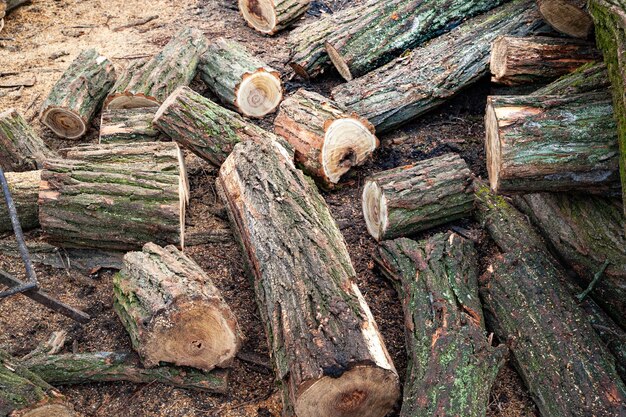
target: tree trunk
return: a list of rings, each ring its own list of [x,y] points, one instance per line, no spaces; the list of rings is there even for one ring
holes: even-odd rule
[[[162,50],[151,59],[137,67],[130,67],[117,81],[105,101],[105,109],[135,108],[148,107],[158,107],[177,87],[189,85],[196,73],[196,69],[201,55],[206,51],[208,42],[203,33],[197,29],[185,28],[176,34]]]
[[[602,344],[592,327],[561,284],[564,272],[556,267],[545,255],[544,251],[532,250],[516,250],[494,258],[481,279],[481,294],[485,304],[486,314],[500,340],[508,341],[517,367],[542,415],[551,417],[593,415],[619,416],[626,412],[626,388],[616,372],[613,358]]]
[[[409,365],[404,386],[404,399],[400,417],[424,416],[460,416],[475,417],[484,416],[487,410],[491,388],[503,363],[507,349],[504,344],[494,349],[487,338],[478,291],[478,255],[471,242],[451,233],[437,235],[420,243],[404,238],[382,243],[375,258],[384,274],[391,278],[404,307],[406,340]]]
[[[248,140],[264,141],[273,140],[274,135],[245,120],[239,115],[220,106],[208,99],[186,87],[182,87],[176,91],[165,101],[156,114],[153,125],[158,129],[180,144],[218,168],[224,161],[238,142]]]
[[[100,108],[102,102],[115,82],[115,71],[113,65],[106,57],[102,56],[94,49],[89,49],[82,52],[72,63],[52,89],[42,106],[40,116],[42,122],[54,132],[57,136],[68,139],[78,139],[85,134],[94,115]]]
[[[241,243],[251,273],[262,319],[265,324],[268,342],[275,363],[277,378],[284,389],[284,414],[308,417],[324,415],[341,416],[383,417],[391,410],[399,396],[398,377],[369,308],[355,283],[356,277],[344,240],[323,199],[311,181],[295,168],[287,151],[277,142],[258,143],[249,141],[238,145],[222,166],[217,182],[218,192],[226,204],[235,235]]]
[[[488,98],[485,118],[487,165],[491,187],[495,192],[523,192],[580,190],[593,193],[614,194],[619,193],[618,162],[618,150],[616,138],[616,128],[610,96],[607,91],[571,96],[492,96]]]
[[[184,213],[186,194],[181,178],[182,169],[174,171],[154,170],[141,164],[95,164],[90,162],[69,160],[48,160],[44,166],[39,197],[39,219],[48,242],[64,247],[84,247],[100,249],[125,251],[139,249],[146,243],[152,241],[158,244],[171,244],[184,245]]]
[[[243,17],[250,27],[264,34],[273,35],[290,26],[302,17],[309,8],[310,0],[239,0],[239,9]]]
[[[369,122],[355,115],[347,113],[330,100],[316,93],[301,89],[282,103],[274,124],[276,134],[286,139],[294,147],[296,161],[303,166],[305,172],[319,180],[323,187],[332,188],[338,183],[341,177],[353,167],[361,164],[370,157],[380,143],[374,134],[374,128]]]
[[[378,173],[368,179],[364,187],[362,199],[363,212],[369,233],[378,241],[404,236],[450,222],[466,216],[472,211],[474,198],[472,186],[472,175],[466,163],[456,154],[447,154],[442,156]]]
[[[243,45],[235,41],[225,39],[220,37],[211,44],[206,52],[201,58],[198,68],[201,78],[218,98],[226,105],[234,109],[245,116],[259,118],[275,111],[283,98],[283,87],[280,77],[280,73],[249,53]]]
[[[543,24],[532,0],[514,0],[490,12],[466,21],[449,33],[441,36],[406,56],[397,58],[386,65],[362,77],[341,85],[332,90],[333,97],[341,105],[367,119],[374,124],[378,132],[388,131],[440,105],[464,88],[474,83],[488,73],[490,51],[492,42],[500,35],[525,36],[536,33]]]
[[[56,153],[49,148],[26,121],[19,112],[14,109],[10,109],[0,113],[0,167],[5,171],[23,171],[40,169],[44,159],[56,157]]]
[[[590,15],[586,10],[586,0],[537,0],[539,10],[544,20],[556,30],[567,35],[577,38],[586,39],[590,36],[593,30],[593,22]]]
[[[493,75],[492,82],[508,85],[530,84],[551,81],[561,76],[572,72],[584,64],[601,60],[602,56],[593,43],[581,40],[554,38],[540,36],[522,37],[501,36],[494,41],[491,52],[490,69]]]
[[[569,96],[586,93],[608,91],[610,86],[610,82],[605,64],[601,63],[590,63],[579,67],[576,71],[564,76],[553,82],[535,91],[533,95],[539,96],[546,95],[558,95]]]
[[[148,107],[149,108],[123,109],[118,109],[106,110],[102,112],[99,139],[99,144],[122,143],[152,142],[158,140],[159,134],[158,130],[152,126],[152,121],[157,109]]]
[[[603,53],[605,62],[607,66],[612,86],[615,117],[618,124],[620,177],[622,185],[622,195],[624,203],[624,212],[626,216],[626,57],[625,53],[626,45],[626,2],[622,0],[589,0],[589,9],[595,23],[596,39],[599,48]]]
[[[41,171],[29,171],[20,173],[10,172],[5,173],[10,192],[16,207],[21,227],[24,230],[33,229],[39,227],[38,210],[38,202],[39,186],[41,175]],[[4,198],[4,193],[0,189],[0,233],[9,232],[13,231],[12,225]]]

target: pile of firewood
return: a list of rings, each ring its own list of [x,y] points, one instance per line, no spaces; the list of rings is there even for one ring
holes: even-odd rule
[[[186,388],[225,392],[228,367],[238,353],[243,337],[235,316],[205,272],[185,253],[185,214],[190,193],[183,153],[189,151],[220,170],[215,184],[252,278],[278,382],[283,390],[285,416],[384,416],[395,407],[402,393],[400,379],[369,308],[356,283],[356,274],[342,235],[318,189],[331,193],[349,171],[375,155],[380,134],[423,115],[491,72],[493,82],[507,85],[544,84],[532,94],[488,96],[485,116],[487,184],[474,176],[461,156],[451,153],[377,173],[366,180],[361,201],[367,230],[380,245],[372,258],[396,288],[405,313],[407,352],[410,364],[403,386],[402,416],[425,415],[484,416],[492,385],[507,356],[511,356],[542,416],[617,415],[626,412],[626,235],[620,191],[620,163],[625,188],[626,124],[626,3],[620,0],[591,0],[588,7],[571,0],[395,0],[370,0],[296,28],[289,36],[292,52],[289,64],[296,74],[312,79],[333,66],[347,82],[333,89],[331,99],[302,88],[284,99],[281,75],[231,39],[207,40],[199,30],[184,28],[157,55],[119,71],[93,48],[80,53],[51,90],[41,109],[40,121],[62,139],[77,140],[85,136],[95,115],[101,114],[99,143],[52,151],[15,109],[0,113],[0,158],[24,229],[41,228],[46,240],[55,246],[125,253],[120,271],[113,279],[114,307],[140,358],[120,351],[58,356],[47,345],[20,361],[0,352],[0,378],[7,373],[0,398],[0,412],[55,406],[56,415],[71,415],[70,407],[50,385],[110,381],[158,381]],[[239,0],[240,13],[253,28],[271,36],[298,21],[310,4],[305,0]],[[418,242],[406,237],[473,215],[499,248],[482,275],[472,234],[440,233]],[[220,105],[188,87],[196,75],[212,90]],[[272,133],[250,121],[277,112]],[[12,228],[6,212],[0,212],[0,232]],[[595,26],[596,43],[589,40]]]

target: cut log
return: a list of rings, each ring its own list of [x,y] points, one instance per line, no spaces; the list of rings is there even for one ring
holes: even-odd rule
[[[230,365],[240,347],[241,335],[235,316],[223,299],[220,292],[201,268],[191,259],[171,245],[163,248],[152,243],[147,243],[141,252],[128,252],[124,258],[124,268],[113,279],[115,299],[114,308],[130,336],[134,348],[139,354],[145,367],[156,367],[160,361],[207,370]]]
[[[41,171],[29,171],[25,172],[9,172],[5,173],[10,192],[16,207],[19,220],[22,229],[27,230],[39,227],[38,211],[38,202],[39,186],[41,175]],[[0,233],[13,231],[12,225],[4,198],[4,193],[0,189]]]
[[[68,139],[78,139],[85,134],[94,115],[100,108],[102,102],[115,82],[115,71],[113,65],[106,57],[102,56],[94,49],[88,49],[79,54],[52,89],[42,106],[40,116],[42,122],[54,132],[57,136]]]
[[[569,96],[586,93],[593,92],[607,91],[610,86],[610,82],[605,64],[601,63],[590,63],[582,66],[575,71],[562,77],[555,81],[535,91],[533,94],[538,96],[545,95],[560,95]]]
[[[481,292],[487,317],[500,340],[509,341],[515,364],[539,410],[541,415],[555,417],[565,416],[596,415],[618,416],[626,412],[626,388],[616,372],[613,358],[606,349],[585,317],[561,284],[563,271],[554,266],[541,250],[516,250],[503,255],[496,256],[488,267],[487,272],[481,279]]]
[[[220,106],[208,99],[186,87],[181,87],[172,94],[162,105],[156,113],[153,125],[173,140],[185,147],[215,166],[220,166],[238,142],[247,140],[264,141],[270,141],[274,139],[274,135],[245,120],[239,115]]]
[[[106,110],[102,112],[99,138],[99,144],[118,143],[152,142],[158,140],[159,135],[159,131],[152,126],[152,121],[156,112],[156,108],[146,107],[148,108],[124,109],[116,109]]]
[[[276,134],[286,139],[294,148],[296,161],[303,166],[305,172],[319,180],[324,187],[331,188],[337,184],[341,177],[353,167],[361,164],[370,157],[379,144],[372,125],[366,120],[352,114],[347,113],[330,100],[316,93],[301,89],[282,103],[274,124]]]
[[[177,87],[188,85],[194,77],[200,57],[206,50],[208,42],[202,32],[196,29],[184,28],[174,36],[164,48],[149,61],[131,67],[125,71],[115,84],[105,101],[104,108],[109,109],[153,107],[158,107]]]
[[[241,14],[250,27],[264,34],[273,35],[282,30],[290,26],[302,17],[309,7],[310,0],[239,0],[238,3]]]
[[[604,60],[607,65],[612,87],[615,117],[618,124],[620,177],[622,185],[622,194],[624,205],[624,212],[626,216],[626,57],[625,53],[626,47],[626,2],[622,0],[589,0],[589,9],[595,23],[596,33],[596,39],[599,49],[603,52]]]
[[[10,109],[0,113],[0,167],[5,171],[23,171],[40,169],[44,159],[56,157],[56,153],[49,148],[26,121],[19,112],[14,109]]]
[[[593,193],[614,194],[619,192],[617,131],[609,92],[599,92],[572,96],[492,96],[488,98],[485,118],[487,165],[491,187],[495,192],[519,192],[580,190]]]
[[[402,302],[404,311],[408,361],[407,377],[404,384],[404,399],[400,417],[447,415],[451,416],[484,416],[487,410],[491,388],[504,361],[507,350],[506,346],[492,347],[486,333],[481,303],[478,294],[478,255],[471,242],[451,233],[437,235],[420,243],[404,238],[382,243],[375,258],[382,272],[391,279]]]
[[[181,176],[184,171],[182,167],[176,170],[154,170],[140,163],[130,164],[95,164],[90,162],[69,160],[48,160],[44,165],[39,197],[39,219],[47,240],[51,243],[63,247],[83,247],[99,249],[125,251],[139,249],[147,242],[184,245],[184,214],[186,191],[182,184]]]
[[[248,141],[238,145],[222,166],[217,182],[218,192],[226,204],[234,233],[242,245],[254,283],[260,313],[266,328],[268,343],[275,365],[277,378],[284,389],[284,404],[285,416],[294,412],[299,417],[328,416],[383,417],[390,411],[399,397],[398,377],[369,308],[356,284],[356,276],[345,242],[324,201],[311,180],[293,166],[290,154],[277,142],[260,143]]]
[[[211,91],[226,105],[234,109],[245,116],[260,118],[275,111],[283,98],[283,86],[280,77],[280,73],[249,53],[243,45],[235,41],[225,39],[220,37],[209,46],[207,51],[201,58],[198,68],[201,79],[205,82]]]
[[[539,10],[544,20],[556,30],[567,35],[577,38],[586,39],[590,36],[593,30],[593,22],[590,15],[586,10],[586,0],[537,0]]]
[[[554,38],[540,36],[524,37],[501,36],[496,39],[492,46],[490,62],[490,70],[493,75],[492,82],[508,85],[530,84],[551,81],[561,76],[572,72],[584,64],[601,60],[602,56],[593,43],[581,40]]]
[[[413,51],[410,55],[397,58],[388,64],[361,77],[332,89],[333,98],[341,105],[367,119],[375,126],[378,133],[390,130],[442,104],[464,88],[476,82],[488,73],[490,51],[492,42],[500,35],[523,36],[539,34],[543,24],[532,0],[514,0],[485,14],[468,20],[447,34],[441,36]]]
[[[474,198],[472,186],[472,175],[466,163],[457,155],[453,153],[378,173],[367,180],[363,190],[362,201],[363,212],[368,231],[372,237],[379,241],[405,236],[465,217],[472,211]]]

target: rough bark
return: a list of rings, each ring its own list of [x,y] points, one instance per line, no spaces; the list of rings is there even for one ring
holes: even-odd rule
[[[219,194],[226,204],[235,235],[241,243],[251,273],[262,319],[266,326],[267,339],[275,366],[277,378],[284,389],[284,414],[310,417],[319,415],[381,417],[389,412],[400,395],[398,377],[369,308],[355,282],[356,276],[344,240],[323,199],[311,181],[295,168],[287,151],[277,142],[258,143],[249,141],[238,145],[222,166],[217,182]]]
[[[607,91],[610,86],[610,82],[605,64],[601,63],[589,63],[580,67],[575,71],[562,77],[555,81],[535,91],[533,94],[538,96],[545,95],[559,95],[570,96],[585,93]]]
[[[157,107],[178,87],[188,85],[194,77],[200,57],[206,50],[208,41],[200,30],[189,28],[182,28],[169,42],[162,50],[151,59],[140,66],[129,69],[118,79],[105,101],[105,109]]]
[[[405,318],[405,329],[408,359],[407,377],[404,384],[404,398],[400,417],[427,416],[459,416],[478,417],[486,414],[491,389],[500,368],[503,364],[507,349],[503,344],[496,348],[492,347],[486,333],[481,303],[478,294],[478,255],[471,242],[451,233],[437,235],[420,243],[404,238],[382,243],[375,258],[384,274],[391,278],[402,302]]]
[[[274,122],[276,134],[282,137],[294,147],[296,160],[306,173],[314,177],[326,188],[333,188],[346,173],[354,166],[360,165],[369,158],[378,146],[379,142],[375,135],[373,126],[366,120],[346,112],[335,103],[319,94],[301,89],[281,103],[280,111]]]
[[[619,152],[616,139],[616,128],[610,96],[607,91],[571,96],[492,96],[488,98],[485,118],[487,163],[491,188],[497,192],[520,192],[581,190],[593,193],[614,194],[619,192],[618,157]]]
[[[115,71],[113,65],[106,57],[102,56],[94,49],[89,49],[82,52],[70,65],[52,89],[42,106],[40,115],[41,121],[57,135],[67,139],[78,139],[85,134],[94,115],[100,108],[102,102],[115,82]]]
[[[55,157],[56,153],[49,148],[26,121],[19,112],[14,109],[10,109],[0,113],[0,167],[5,171],[23,171],[40,169],[42,164],[45,159]]]
[[[539,10],[544,20],[556,30],[567,35],[577,38],[587,39],[591,34],[593,30],[593,22],[590,15],[586,10],[586,0],[537,0]]]
[[[208,99],[186,87],[182,87],[176,91],[165,101],[156,114],[153,125],[172,139],[215,166],[219,167],[224,161],[238,142],[247,140],[262,141],[270,141],[274,139],[274,135],[245,120],[239,115],[220,106]]]
[[[470,19],[448,33],[437,38],[406,56],[397,58],[384,66],[350,82],[341,85],[333,89],[332,95],[338,103],[364,117],[374,124],[378,132],[387,131],[425,113],[443,103],[464,88],[474,83],[488,73],[491,44],[500,35],[525,36],[538,33],[543,24],[532,0],[514,0],[483,15]]]
[[[151,125],[157,109],[148,107],[149,108],[123,109],[116,109],[106,110],[102,112],[99,138],[99,144],[118,143],[152,142],[159,139],[159,131]]]
[[[381,172],[369,178],[364,187],[362,199],[363,212],[369,233],[378,241],[405,236],[465,217],[473,208],[472,174],[465,162],[457,154],[447,154],[442,156]]]
[[[561,76],[572,72],[584,64],[598,61],[603,58],[593,43],[574,39],[551,38],[542,36],[522,37],[501,36],[493,42],[490,63],[490,70],[493,75],[492,82],[508,85],[531,84],[551,81]]]
[[[264,34],[273,35],[290,26],[300,19],[309,8],[310,0],[239,0],[239,9],[243,17],[250,27]]]
[[[39,186],[41,175],[41,171],[29,171],[25,172],[9,172],[5,173],[10,192],[16,207],[21,227],[24,230],[33,229],[39,227],[38,210],[38,202]],[[0,233],[13,231],[12,225],[4,198],[4,193],[0,189]]]
[[[225,39],[220,37],[209,46],[207,51],[201,58],[198,68],[200,77],[222,102],[245,116],[260,118],[275,111],[283,98],[283,87],[280,77],[280,73],[249,53],[243,45],[235,41]]]

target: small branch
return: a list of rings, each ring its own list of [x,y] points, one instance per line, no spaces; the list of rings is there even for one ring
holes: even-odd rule
[[[131,23],[117,27],[113,29],[114,32],[121,31],[121,30],[146,24],[154,20],[159,18],[159,16],[157,15],[153,15],[148,17],[147,17]]]
[[[595,274],[593,279],[592,281],[586,289],[581,293],[576,296],[579,302],[582,302],[586,297],[593,289],[602,276],[609,264],[609,260],[606,260],[600,270]]]

